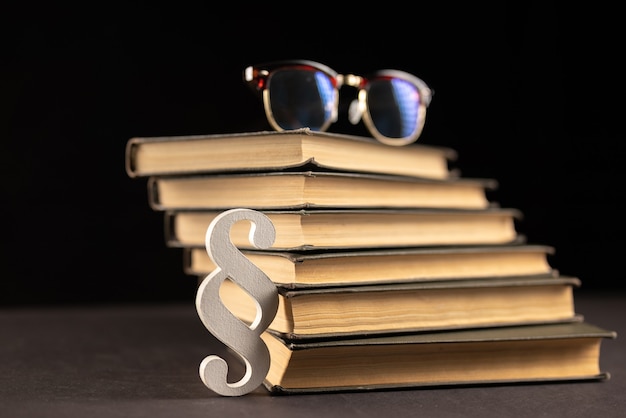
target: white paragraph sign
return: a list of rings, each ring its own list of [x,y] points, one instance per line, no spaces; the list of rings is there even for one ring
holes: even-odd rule
[[[229,396],[241,396],[255,389],[264,381],[270,366],[270,353],[260,336],[274,319],[278,308],[278,295],[276,286],[263,272],[246,258],[230,240],[230,230],[235,223],[246,220],[250,222],[249,242],[255,247],[261,249],[269,248],[275,241],[275,227],[267,216],[259,212],[247,209],[233,209],[221,213],[211,223],[206,232],[206,249],[217,268],[204,279],[198,289],[196,297],[196,308],[199,316],[205,327],[217,338],[239,355],[245,364],[245,373],[241,380],[231,383],[227,382],[228,364],[224,359],[216,355],[209,355],[201,362],[199,370],[200,377],[207,387],[220,395]],[[230,279],[244,289],[256,303],[256,316],[254,321],[249,325],[240,320],[229,311],[219,297],[220,286],[226,279]]]

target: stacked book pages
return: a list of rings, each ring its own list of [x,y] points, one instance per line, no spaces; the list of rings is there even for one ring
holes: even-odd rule
[[[130,138],[126,150],[126,171],[131,178],[146,178],[149,207],[164,213],[164,233],[167,246],[183,248],[182,265],[185,273],[202,280],[216,268],[205,247],[207,228],[218,214],[233,208],[255,209],[269,216],[277,232],[273,246],[260,251],[248,242],[249,225],[235,224],[229,233],[232,243],[277,286],[280,308],[262,337],[270,352],[271,364],[264,384],[271,393],[295,393],[384,389],[412,387],[575,380],[605,380],[609,375],[599,367],[601,341],[617,334],[588,323],[574,307],[574,289],[581,284],[577,277],[563,276],[549,264],[553,247],[528,243],[516,226],[522,215],[516,208],[503,208],[489,198],[498,185],[494,179],[465,178],[452,167],[457,155],[453,149],[417,144],[400,148],[384,145],[372,139],[303,129],[283,132],[256,132],[237,134]],[[256,317],[256,304],[236,283],[226,280],[220,288],[220,299],[234,315],[249,325]]]

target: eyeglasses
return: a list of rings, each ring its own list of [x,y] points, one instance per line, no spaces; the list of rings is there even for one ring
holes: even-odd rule
[[[387,145],[402,146],[415,142],[423,130],[427,108],[434,92],[420,79],[408,73],[397,70],[381,70],[367,77],[355,75],[341,75],[325,65],[316,62],[301,60],[292,60],[249,66],[243,72],[244,81],[258,94],[262,95],[266,116],[271,126],[278,131],[297,129],[306,127],[318,131],[325,131],[333,123],[337,121],[339,100],[339,90],[343,85],[358,88],[357,98],[351,102],[348,112],[349,121],[355,126],[361,119],[374,138]]]

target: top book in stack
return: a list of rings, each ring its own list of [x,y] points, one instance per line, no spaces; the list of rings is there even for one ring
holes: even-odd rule
[[[315,131],[306,128],[281,132],[266,131],[231,134],[150,137],[133,137],[126,144],[126,170],[129,177],[245,172],[255,171],[260,172],[290,170],[321,170],[383,174],[416,177],[427,179],[442,180],[458,177],[458,172],[448,165],[457,158],[455,150],[449,148],[418,144],[402,147],[394,147],[382,144],[370,138]]]

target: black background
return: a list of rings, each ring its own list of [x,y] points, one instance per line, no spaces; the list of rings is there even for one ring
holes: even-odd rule
[[[2,242],[0,305],[124,303],[194,300],[196,279],[182,274],[181,251],[165,247],[161,215],[148,208],[145,180],[128,178],[124,170],[124,147],[129,137],[240,132],[266,128],[262,106],[243,84],[240,74],[246,65],[281,59],[308,59],[325,63],[339,72],[363,74],[383,67],[404,70],[421,77],[436,91],[420,143],[448,146],[458,151],[457,166],[465,177],[497,178],[500,188],[490,196],[502,206],[519,208],[525,216],[517,228],[533,243],[553,245],[557,251],[550,263],[562,273],[581,277],[582,291],[623,290],[624,231],[622,193],[624,93],[623,37],[620,14],[599,5],[562,8],[551,2],[526,2],[508,5],[414,6],[357,7],[352,12],[338,13],[330,3],[272,10],[261,4],[236,7],[220,14],[208,2],[176,7],[134,3],[115,9],[90,5],[84,10],[52,4],[38,7],[25,5],[4,15],[0,91]],[[367,135],[361,126],[353,127],[344,120],[332,126],[332,131]]]

